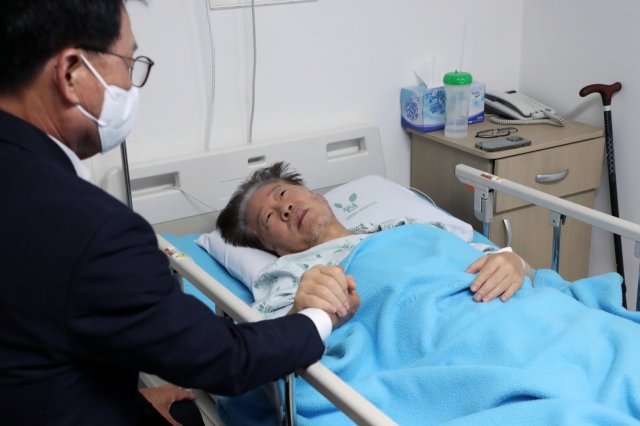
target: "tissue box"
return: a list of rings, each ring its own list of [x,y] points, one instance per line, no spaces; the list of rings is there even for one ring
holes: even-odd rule
[[[437,130],[444,129],[445,117],[445,97],[444,86],[429,88],[423,85],[402,88],[401,93],[401,104],[402,126],[414,129],[423,132],[429,132]],[[484,101],[485,87],[484,83],[474,81],[471,85],[471,91],[468,124],[478,123],[484,121]]]

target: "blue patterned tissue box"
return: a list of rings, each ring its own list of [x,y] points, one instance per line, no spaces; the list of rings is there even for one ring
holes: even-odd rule
[[[445,95],[443,86],[432,88],[428,88],[423,85],[402,88],[401,93],[401,104],[402,126],[414,129],[423,132],[429,132],[444,129],[445,117]],[[484,83],[474,81],[471,85],[471,92],[468,124],[478,123],[484,121],[484,99],[485,87]]]

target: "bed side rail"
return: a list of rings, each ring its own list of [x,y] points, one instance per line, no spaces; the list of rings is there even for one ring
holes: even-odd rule
[[[485,235],[488,239],[488,224],[493,220],[493,199],[495,190],[548,209],[550,213],[549,222],[554,228],[552,265],[556,271],[559,263],[560,235],[561,226],[564,222],[564,218],[569,217],[635,241],[635,256],[640,259],[640,225],[603,213],[502,178],[459,163],[455,168],[455,174],[460,182],[473,188],[474,192],[474,212],[476,217],[484,223]],[[636,310],[640,309],[640,296],[637,300]],[[639,275],[639,288],[640,286],[640,273]]]
[[[296,372],[353,421],[358,425],[377,426],[397,425],[394,421],[323,365],[318,362],[306,368],[300,369]],[[264,319],[255,311],[200,267],[189,257],[179,251],[160,235],[156,235],[159,248],[167,254],[171,267],[196,287],[226,313],[240,323],[260,321]]]

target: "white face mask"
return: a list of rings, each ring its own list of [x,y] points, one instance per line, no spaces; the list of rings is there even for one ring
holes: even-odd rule
[[[139,95],[138,88],[133,86],[128,91],[114,85],[108,85],[95,69],[82,54],[81,56],[82,60],[105,88],[104,100],[100,117],[96,118],[87,111],[79,104],[75,106],[86,116],[98,124],[98,129],[102,147],[102,154],[118,146],[125,140],[132,130],[137,115],[139,104]]]

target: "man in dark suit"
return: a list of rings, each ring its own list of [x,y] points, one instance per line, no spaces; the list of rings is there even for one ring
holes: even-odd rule
[[[137,383],[138,371],[156,374],[175,384],[225,395],[239,394],[319,360],[324,350],[322,340],[335,326],[353,315],[359,304],[356,292],[348,286],[343,272],[335,268],[325,271],[323,284],[338,298],[337,317],[314,308],[313,298],[300,313],[261,323],[237,325],[219,318],[195,298],[183,294],[169,272],[168,259],[158,250],[151,226],[118,201],[83,179],[88,173],[80,160],[118,146],[131,130],[137,107],[137,88],[146,82],[152,62],[144,58],[134,59],[135,41],[122,0],[13,0],[0,3],[0,223],[0,423],[10,425],[134,425],[139,407]]]

